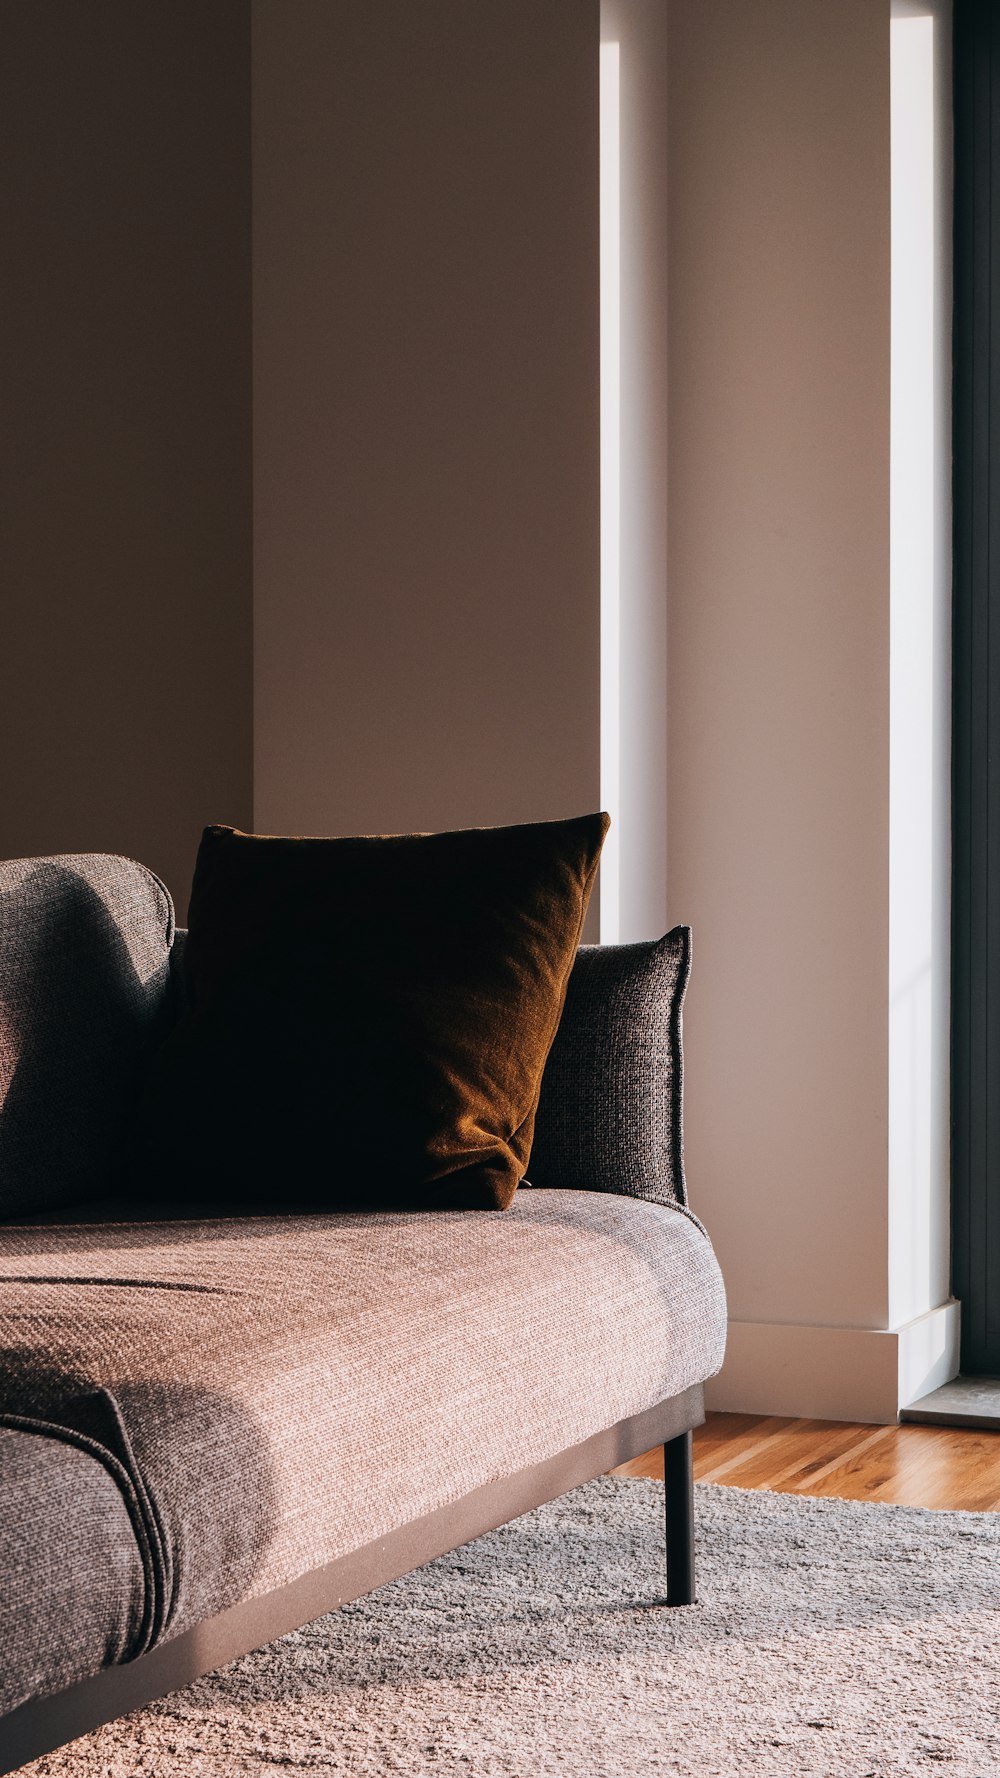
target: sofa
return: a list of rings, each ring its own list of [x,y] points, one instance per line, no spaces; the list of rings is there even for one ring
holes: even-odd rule
[[[150,1067],[185,1010],[184,944],[165,886],[138,862],[109,855],[73,855],[0,864],[0,1771],[5,1772],[371,1589],[658,1444],[665,1446],[667,1605],[693,1601],[691,1430],[703,1421],[703,1383],[722,1363],[726,1318],[722,1280],[706,1231],[687,1206],[682,1158],[680,1016],[690,948],[685,928],[652,945],[579,948],[543,1078],[526,1177],[506,1210],[303,1211],[293,1202],[215,1206],[135,1193],[132,1129]]]

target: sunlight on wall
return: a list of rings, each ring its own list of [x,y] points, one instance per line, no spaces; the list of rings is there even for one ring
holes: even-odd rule
[[[890,1325],[899,1325],[938,1303],[948,1294],[948,850],[950,530],[950,419],[946,392],[950,329],[950,292],[947,263],[950,235],[942,115],[946,105],[942,65],[950,20],[943,5],[894,0],[891,21],[891,198],[890,667],[889,1198],[890,1236]]]
[[[601,533],[601,643],[600,774],[602,806],[611,814],[612,826],[603,850],[600,878],[600,937],[604,944],[618,941],[620,921],[620,458],[620,193],[619,44],[603,42],[600,47],[600,181]]]

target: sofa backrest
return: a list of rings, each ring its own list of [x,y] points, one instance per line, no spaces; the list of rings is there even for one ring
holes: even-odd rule
[[[55,1208],[111,1191],[117,1180],[130,1113],[138,1092],[148,1050],[159,1040],[168,1011],[170,950],[174,931],[173,905],[164,884],[142,865],[124,857],[95,854],[33,858],[0,863],[0,1218]]]

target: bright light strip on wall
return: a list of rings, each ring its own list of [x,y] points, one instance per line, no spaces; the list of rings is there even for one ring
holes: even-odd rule
[[[608,42],[600,45],[600,508],[601,546],[600,703],[600,792],[602,805],[611,815],[612,827],[603,850],[600,877],[600,935],[602,943],[617,943],[620,927],[620,288],[620,181],[619,44]]]
[[[947,754],[937,731],[946,712],[946,640],[950,589],[940,541],[951,532],[947,507],[948,429],[937,409],[939,366],[948,359],[948,322],[941,312],[936,259],[948,250],[937,211],[935,39],[942,27],[929,0],[893,0],[890,26],[891,116],[890,658],[889,931],[889,1092],[890,1324],[911,1320],[940,1299],[931,1247],[936,1202],[947,1197],[948,1060],[940,1013],[948,966],[948,923],[942,908],[939,853],[947,848]],[[947,1226],[934,1237],[946,1246]]]

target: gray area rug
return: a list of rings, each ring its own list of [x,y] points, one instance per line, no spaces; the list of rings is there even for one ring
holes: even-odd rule
[[[377,1778],[646,1778],[647,1773],[782,1778],[883,1778],[930,1773],[956,1778],[997,1778],[1000,1761],[1000,1517],[811,1499],[709,1486],[699,1487],[700,1603],[677,1611],[656,1607],[662,1581],[662,1488],[649,1480],[605,1478],[158,1703],[25,1769],[39,1778],[230,1778],[274,1772]]]

